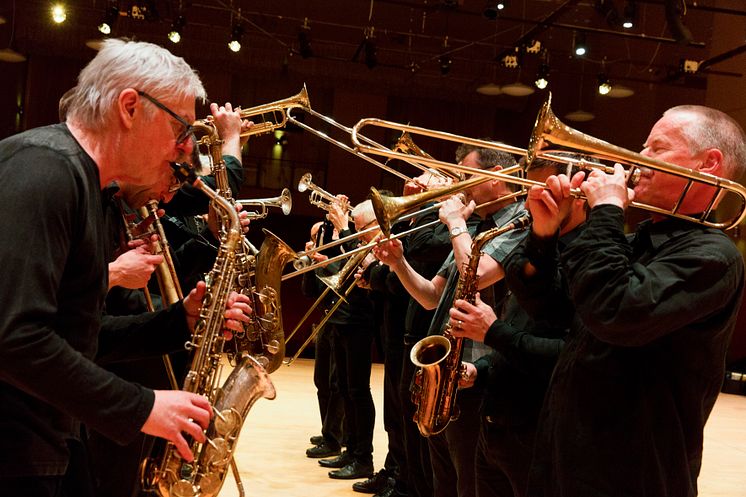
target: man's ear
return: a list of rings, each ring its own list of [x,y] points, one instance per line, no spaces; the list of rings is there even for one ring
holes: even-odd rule
[[[120,92],[117,102],[117,114],[123,126],[129,129],[132,127],[135,119],[142,110],[139,106],[140,99],[138,93],[133,88],[128,88]]]
[[[719,149],[714,148],[704,151],[704,159],[702,163],[698,168],[698,171],[719,176],[722,174],[723,153]]]

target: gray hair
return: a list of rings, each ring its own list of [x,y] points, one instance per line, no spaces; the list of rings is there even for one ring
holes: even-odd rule
[[[351,213],[353,220],[357,219],[360,216],[365,216],[366,220],[370,219],[371,220],[375,218],[375,215],[373,210],[372,201],[368,199],[356,205],[353,209]]]
[[[205,101],[206,92],[196,72],[180,57],[175,56],[165,49],[155,44],[117,39],[108,39],[91,62],[80,72],[74,92],[66,101],[68,117],[78,121],[85,127],[92,128],[105,126],[107,116],[122,91],[128,88],[143,91],[160,100],[180,100],[191,97]],[[147,113],[155,113],[153,106],[148,106]]]
[[[681,130],[689,143],[689,150],[693,155],[707,149],[714,148],[720,150],[723,156],[724,177],[737,181],[743,174],[746,169],[746,136],[740,125],[732,118],[723,112],[712,108],[696,105],[682,105],[668,109],[663,116],[670,116],[674,114],[688,114],[696,117],[681,126]]]

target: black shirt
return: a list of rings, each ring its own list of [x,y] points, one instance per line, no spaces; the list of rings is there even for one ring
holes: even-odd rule
[[[744,276],[742,256],[724,233],[673,218],[639,227],[637,234],[628,241],[623,232],[623,211],[614,205],[593,208],[585,231],[560,255],[576,312],[568,341],[558,361],[543,410],[532,472],[531,495],[596,496],[694,496],[702,457],[703,428],[722,385],[726,352],[742,297]]]
[[[99,330],[102,325],[101,353],[115,355],[130,353],[147,343],[145,324],[154,322],[159,328],[173,323],[186,330],[183,308],[180,304],[162,313],[131,318],[106,318],[102,324],[102,312],[107,288],[107,244],[103,218],[106,198],[102,196],[97,166],[75,140],[63,123],[26,132],[0,141],[0,196],[3,200],[3,214],[0,218],[0,262],[3,266],[4,282],[0,287],[0,300],[4,306],[0,320],[0,430],[3,434],[0,446],[0,476],[59,475],[65,473],[68,461],[66,439],[78,437],[80,421],[121,443],[131,441],[141,428],[152,408],[154,397],[152,390],[124,381],[91,362],[99,346]],[[156,341],[168,341],[165,333]]]

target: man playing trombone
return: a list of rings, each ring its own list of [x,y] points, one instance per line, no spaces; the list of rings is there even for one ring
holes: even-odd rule
[[[401,243],[396,240],[385,243],[373,251],[377,257],[395,272],[406,289],[423,307],[430,309],[437,308],[429,334],[441,334],[448,320],[448,311],[451,307],[462,264],[469,258],[473,233],[466,229],[466,221],[475,210],[484,221],[477,229],[477,233],[498,226],[506,225],[526,213],[521,202],[516,202],[512,186],[502,181],[490,179],[465,191],[467,203],[457,196],[445,201],[440,210],[440,220],[448,226],[454,253],[444,264],[436,276],[429,280],[416,273],[403,255]],[[468,392],[456,398],[461,413],[459,419],[452,421],[443,433],[429,437],[435,496],[471,496],[475,493],[473,461],[478,432],[478,410],[481,392]],[[482,257],[477,271],[480,289],[485,289],[502,280],[504,273],[501,263],[507,255],[522,239],[524,232],[510,231],[492,240],[485,250],[486,256]],[[498,170],[512,166],[516,163],[510,155],[492,150],[462,146],[457,154],[460,164],[478,169]],[[478,344],[472,348],[471,343],[464,355],[465,359],[471,361],[483,355],[486,349],[480,350]],[[504,297],[504,288],[497,288],[496,300]]]
[[[686,181],[663,170],[646,167],[633,191],[627,187],[624,169],[617,163],[613,175],[594,170],[581,186],[562,176],[546,180],[557,186],[549,190],[534,186],[529,193],[530,202],[545,205],[542,216],[534,215],[530,250],[537,254],[553,250],[559,225],[558,208],[570,200],[571,188],[579,185],[591,209],[586,228],[562,253],[559,261],[576,313],[566,345],[558,360],[543,408],[529,484],[529,496],[591,495],[598,496],[657,495],[695,496],[702,459],[703,429],[722,385],[726,352],[742,299],[744,280],[743,257],[723,232],[697,223],[655,213],[650,220],[640,224],[633,236],[624,237],[624,211],[632,200],[671,211],[679,200],[679,213],[695,215],[707,210],[715,188],[696,181],[680,200]],[[680,106],[668,110],[652,128],[639,160],[653,158],[698,172],[738,181],[746,164],[746,150],[743,131],[735,121],[720,111],[700,106]],[[536,294],[534,300],[548,296]]]

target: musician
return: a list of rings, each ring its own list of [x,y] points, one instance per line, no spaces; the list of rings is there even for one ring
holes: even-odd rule
[[[138,219],[136,211],[157,195],[148,187],[119,182],[109,187],[115,197],[107,214],[108,234],[116,259],[109,263],[110,289],[106,299],[106,313],[110,315],[130,315],[148,311],[143,289],[147,286],[155,267],[163,261],[163,256],[153,254],[153,247],[148,239],[126,242],[128,229],[124,224],[125,217],[130,223]],[[96,495],[103,497],[127,497],[146,494],[140,487],[139,468],[142,460],[151,454],[154,438],[141,435],[130,443],[123,446],[92,430],[88,435],[87,442],[95,484]],[[122,378],[156,390],[173,388],[162,357],[153,357],[136,360],[113,361],[104,357],[97,359],[97,363]],[[224,138],[222,148],[227,155],[240,152],[240,131],[251,126],[228,104],[219,107],[213,103],[210,107],[218,133]],[[171,252],[174,268],[179,274],[192,273],[190,266],[194,252],[192,245],[204,246],[196,240],[190,240]],[[181,387],[189,360],[188,352],[181,347],[169,355],[177,388]],[[212,266],[216,253],[215,248],[201,249],[200,269],[208,264]],[[157,282],[152,282],[151,299],[156,309],[165,307],[169,302],[162,303]],[[238,203],[237,207],[244,232],[248,231],[249,219]],[[180,190],[163,195],[162,201],[164,205],[184,194]],[[219,238],[216,223],[207,223],[215,232],[208,235],[213,241]],[[214,179],[202,177],[208,182],[214,183]],[[197,280],[188,280],[193,285]]]
[[[334,361],[333,348],[333,326],[324,325],[318,332],[315,342],[314,371],[314,383],[316,387],[322,426],[319,443],[306,450],[307,457],[318,458],[337,456],[341,453],[341,447],[345,443],[344,426],[344,403],[339,391],[338,382],[338,370]],[[302,291],[305,297],[317,298],[324,289],[317,276],[327,276],[340,269],[340,264],[334,264],[331,268],[327,266],[303,274]],[[315,222],[310,231],[311,237],[305,247],[306,252],[340,237],[330,220]],[[340,253],[338,249],[333,248],[323,251],[327,253],[315,252],[309,256],[314,264],[328,259],[330,251]],[[325,314],[334,306],[335,297],[330,295],[325,303]]]
[[[375,418],[375,409],[370,388],[370,377],[372,365],[371,348],[375,334],[373,305],[366,290],[355,287],[346,298],[347,302],[340,305],[326,325],[332,327],[332,348],[333,360],[338,371],[337,384],[344,402],[345,428],[347,439],[347,447],[339,456],[329,459],[319,459],[321,467],[333,468],[328,477],[335,479],[350,479],[367,478],[373,474],[373,437]],[[347,204],[344,198],[339,198],[330,204],[329,219],[342,238],[353,234],[348,225]],[[355,231],[362,231],[376,223],[370,200],[366,201],[354,207],[351,214]],[[366,243],[378,234],[374,231],[360,236],[361,243]],[[345,282],[342,291],[346,290],[350,282]],[[333,302],[340,297],[334,295]]]
[[[535,273],[508,280],[512,292],[502,308],[494,308],[481,300],[477,294],[475,305],[461,299],[456,300],[450,314],[451,333],[455,336],[482,342],[492,348],[491,352],[472,363],[466,362],[467,370],[466,379],[459,381],[459,388],[470,388],[476,384],[485,388],[481,408],[480,429],[475,462],[477,497],[521,497],[525,494],[539,413],[556,359],[564,344],[567,328],[564,323],[555,324],[554,314],[572,311],[572,306],[564,299],[545,300],[529,313],[518,304],[515,294],[530,292],[534,288],[549,284],[549,275]],[[578,236],[582,229],[586,214],[585,201],[578,199],[570,199],[562,206],[558,245],[558,251]],[[551,175],[578,173],[577,169],[568,167],[563,163],[537,158],[526,171],[527,179],[543,183]],[[504,265],[506,273],[523,269],[528,258],[525,249],[529,234],[509,255]],[[544,204],[528,201],[527,208],[532,214]],[[546,266],[535,254],[530,254],[539,269]],[[557,254],[551,253],[545,257],[552,262]]]
[[[32,130],[0,141],[0,192],[5,202],[0,224],[5,236],[0,244],[0,258],[6,266],[6,283],[0,289],[5,311],[0,318],[0,423],[3,427],[3,458],[0,462],[0,495],[17,496],[90,495],[91,488],[80,440],[81,422],[124,444],[142,432],[171,440],[186,460],[193,459],[184,435],[202,441],[211,413],[209,402],[189,392],[153,390],[122,380],[91,362],[98,346],[99,355],[162,354],[184,343],[196,321],[205,287],[202,283],[181,302],[159,313],[128,318],[100,318],[107,284],[103,215],[107,200],[100,190],[115,179],[150,186],[158,197],[165,196],[173,180],[171,163],[189,156],[188,123],[193,121],[195,98],[205,98],[201,81],[183,60],[152,44],[109,39],[79,76],[76,93],[70,100],[67,122]],[[226,326],[238,330],[247,319],[248,299],[234,294],[229,299]]]
[[[524,214],[523,203],[515,200],[512,186],[495,178],[465,190],[467,204],[457,195],[444,202],[439,211],[440,219],[449,229],[453,251],[434,278],[428,280],[416,273],[403,255],[401,243],[395,240],[383,244],[375,250],[376,256],[393,270],[410,293],[424,308],[436,310],[429,334],[441,334],[448,320],[448,311],[451,307],[461,267],[469,258],[473,234],[509,223]],[[433,474],[434,496],[474,496],[474,454],[478,433],[478,408],[482,392],[467,390],[456,398],[461,413],[458,419],[451,422],[443,432],[428,438]],[[502,262],[510,251],[517,245],[525,234],[521,231],[510,231],[490,241],[485,250],[486,256],[481,258],[477,272],[480,290],[501,282],[494,292],[496,302],[504,297],[505,289],[501,281],[504,275]],[[511,156],[494,150],[463,146],[457,151],[457,158],[462,165],[482,169],[500,170],[516,164]],[[464,347],[464,360],[473,360],[484,355],[484,351],[477,344]],[[473,233],[468,230],[466,221],[475,211],[484,220]],[[505,200],[486,205],[481,205],[497,199]]]
[[[725,356],[743,294],[744,276],[742,255],[722,231],[656,213],[630,236],[624,234],[624,211],[631,200],[670,210],[679,198],[687,181],[660,170],[645,169],[635,189],[627,189],[623,168],[617,164],[613,175],[594,170],[580,187],[591,209],[585,230],[561,252],[560,261],[575,311],[567,344],[558,359],[541,416],[529,488],[530,496],[569,495],[657,495],[695,496],[702,456],[703,428],[715,402],[724,377]],[[670,108],[653,126],[641,154],[693,170],[737,181],[746,165],[746,149],[743,130],[728,115],[711,108],[689,105]],[[560,176],[554,180],[559,188],[530,190],[530,201],[544,203],[543,215],[534,217],[530,250],[540,254],[554,251],[558,222],[557,207],[566,201],[573,182]],[[680,213],[699,214],[706,209],[714,189],[696,181],[679,206]],[[547,296],[535,294],[537,301]]]

